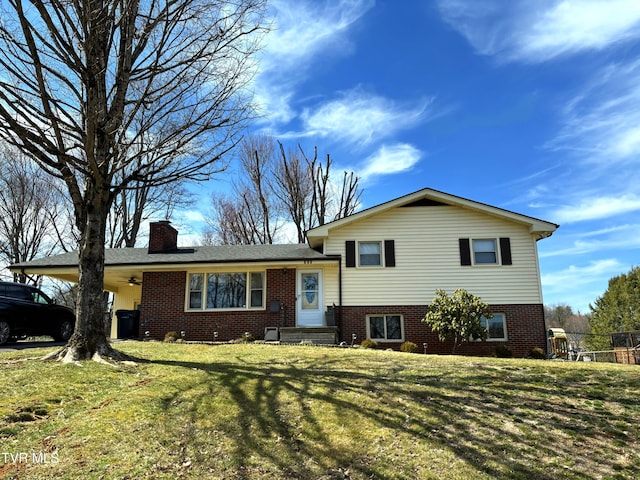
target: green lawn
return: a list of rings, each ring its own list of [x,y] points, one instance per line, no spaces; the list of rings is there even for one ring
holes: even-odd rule
[[[90,362],[82,367],[22,359],[51,351],[47,350],[0,353],[2,392],[0,399],[0,478],[33,479],[259,479],[538,479],[633,478],[640,465],[640,366],[423,355],[376,350],[255,345],[200,345],[123,342],[116,347],[149,362],[117,368]]]

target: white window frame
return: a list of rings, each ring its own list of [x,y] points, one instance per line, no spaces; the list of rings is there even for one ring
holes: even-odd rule
[[[508,334],[507,327],[506,314],[502,313],[493,313],[493,317],[489,320],[484,317],[481,318],[482,325],[487,331],[489,336],[489,328],[488,322],[494,320],[498,317],[502,317],[502,321],[504,336],[502,337],[496,337],[492,338],[488,336],[486,341],[499,342],[504,342],[508,341]]]
[[[257,310],[266,310],[266,272],[259,270],[236,270],[234,271],[219,271],[197,272],[191,272],[187,273],[186,286],[185,311],[194,312],[209,312],[232,311]],[[207,286],[208,279],[211,274],[245,274],[245,301],[243,306],[236,307],[208,308],[207,306],[208,284]],[[202,276],[202,289],[193,292],[200,292],[200,307],[191,307],[191,278],[196,275]],[[252,293],[262,289],[261,304],[262,305],[251,307]],[[252,282],[252,274],[260,274],[262,279],[262,284],[260,288],[255,288]]]
[[[384,313],[385,314],[379,313],[381,314],[366,314],[366,324],[367,338],[375,341],[381,343],[389,343],[404,342],[405,335],[404,318],[402,314]],[[389,339],[387,331],[387,317],[399,317],[400,320],[401,338],[396,339],[396,338]],[[384,317],[384,322],[385,338],[372,337],[371,333],[370,320],[373,317]]]
[[[384,251],[383,246],[381,241],[377,241],[373,240],[374,241],[358,241],[357,246],[357,258],[358,266],[362,268],[380,268],[384,266]],[[379,252],[379,258],[380,260],[378,264],[362,264],[361,259],[361,248],[363,244],[373,245],[377,245]]]
[[[493,266],[500,265],[500,258],[499,243],[497,238],[472,238],[471,241],[471,252],[473,265],[478,266]],[[477,252],[475,246],[477,242],[489,242],[489,241],[493,242],[494,249],[493,252],[495,256],[495,262],[478,262],[476,255],[478,253],[489,253],[489,251],[481,251]]]

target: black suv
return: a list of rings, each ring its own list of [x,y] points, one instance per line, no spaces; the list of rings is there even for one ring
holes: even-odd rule
[[[56,304],[39,289],[30,285],[8,282],[0,282],[0,345],[12,340],[34,336],[46,335],[51,336],[57,341],[67,341],[72,335],[75,324],[75,314],[71,309]]]

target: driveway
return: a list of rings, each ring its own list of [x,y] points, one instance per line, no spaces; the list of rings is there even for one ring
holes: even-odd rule
[[[7,344],[0,346],[0,352],[5,352],[37,348],[41,348],[61,346],[65,345],[65,342],[57,342],[50,340],[50,341],[39,339],[33,340],[21,340],[15,343]]]

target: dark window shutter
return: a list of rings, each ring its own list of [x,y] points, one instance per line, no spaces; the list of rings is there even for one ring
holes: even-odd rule
[[[460,257],[460,261],[462,266],[468,266],[472,265],[471,260],[470,239],[466,238],[459,239]]]
[[[346,255],[346,267],[356,267],[356,248],[355,241],[345,241]]]
[[[394,240],[385,240],[384,243],[385,267],[396,267],[395,258],[395,244]]]
[[[500,238],[499,241],[500,244],[501,260],[502,265],[512,265],[512,259],[510,243],[510,238]]]

